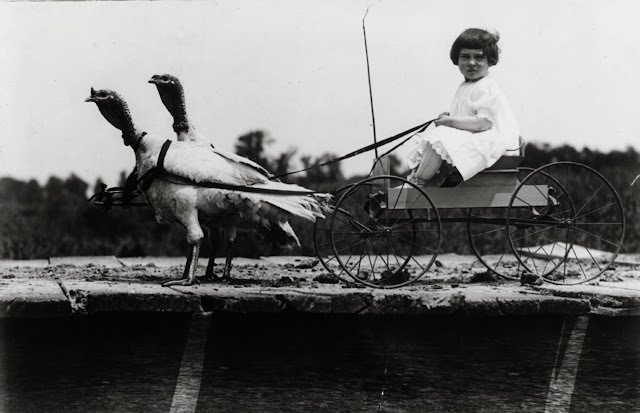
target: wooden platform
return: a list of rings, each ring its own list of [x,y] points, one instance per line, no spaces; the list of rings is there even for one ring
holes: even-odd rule
[[[295,266],[311,257],[263,257],[259,259],[236,259],[232,271],[233,282],[218,282],[204,281],[200,284],[182,287],[161,287],[160,282],[181,277],[185,259],[181,257],[139,257],[135,258],[93,257],[70,257],[56,261],[61,264],[42,267],[41,260],[0,261],[0,318],[59,318],[102,314],[161,313],[185,313],[207,311],[218,313],[307,313],[380,315],[421,314],[497,316],[555,314],[564,315],[597,313],[611,316],[640,314],[640,284],[637,267],[639,255],[628,255],[625,260],[635,259],[635,265],[616,265],[615,271],[604,277],[595,285],[561,285],[523,286],[518,281],[481,282],[475,279],[478,267],[476,257],[451,254],[438,254],[442,266],[407,288],[387,290],[360,288],[333,280],[319,264],[312,268],[299,269]],[[113,259],[122,263],[121,269],[99,264]],[[416,256],[416,261],[425,263],[430,257]]]

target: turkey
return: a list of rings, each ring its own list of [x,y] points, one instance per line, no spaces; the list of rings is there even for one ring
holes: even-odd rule
[[[135,126],[126,103],[118,93],[107,89],[97,90],[91,89],[91,95],[84,101],[94,102],[107,121],[122,132],[123,143],[134,150],[139,176],[149,176],[149,171],[162,170],[151,180],[143,180],[142,188],[158,223],[175,222],[185,228],[187,242],[190,246],[183,279],[166,282],[162,285],[192,285],[195,281],[200,245],[204,236],[201,223],[223,229],[232,242],[237,230],[255,230],[277,225],[292,238],[298,239],[286,221],[294,216],[313,222],[327,211],[330,195],[314,193],[301,186],[269,181],[266,177],[243,163],[234,162],[202,145],[186,142],[172,142],[155,135],[145,133]],[[232,254],[228,254],[224,272],[228,278],[231,266]],[[236,186],[247,189],[241,192]]]
[[[199,134],[194,126],[189,122],[186,112],[186,105],[184,95],[184,90],[181,83],[175,76],[167,74],[160,75],[156,74],[151,77],[148,82],[155,85],[159,93],[161,99],[164,105],[172,116],[174,121],[172,129],[176,132],[178,141],[188,141],[200,143],[208,145],[204,137]]]
[[[164,75],[153,75],[148,82],[154,84],[157,88],[162,102],[174,119],[173,127],[178,141],[187,141],[201,144],[206,146],[210,145],[196,130],[194,126],[190,124],[186,115],[186,107],[182,85],[177,78],[171,75],[166,74]],[[204,278],[207,279],[212,279],[216,278],[214,274],[215,258],[217,250],[220,234],[217,228],[207,228],[207,236],[211,250]],[[178,98],[173,97],[177,94]]]
[[[186,141],[205,146],[217,154],[226,158],[231,161],[240,163],[249,168],[251,174],[256,172],[267,177],[272,176],[266,169],[252,161],[234,154],[215,149],[197,130],[187,115],[184,89],[179,79],[171,74],[155,74],[147,82],[156,85],[161,101],[173,118],[173,126],[178,141]],[[282,225],[271,223],[268,232],[264,234],[265,238],[272,239],[277,246],[288,248],[298,244],[298,239],[287,235],[294,233],[287,222]],[[215,256],[218,249],[218,243],[220,235],[217,228],[208,227],[208,238],[211,249],[210,256],[204,278],[211,279],[216,278],[214,274]],[[227,239],[227,254],[231,254],[235,235],[235,234],[225,234]],[[228,277],[230,269],[225,266],[223,273],[223,278]],[[286,227],[284,232],[282,226]]]
[[[248,159],[235,154],[216,149],[198,132],[193,124],[189,119],[187,115],[185,98],[183,86],[177,77],[169,74],[156,74],[151,77],[148,82],[155,85],[159,93],[161,100],[173,119],[173,128],[176,133],[177,141],[188,141],[208,147],[217,154],[235,162],[241,163],[246,166],[267,177],[273,176],[266,169],[254,162]]]

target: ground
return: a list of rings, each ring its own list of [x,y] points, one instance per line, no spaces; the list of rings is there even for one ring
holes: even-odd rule
[[[276,312],[289,311],[321,313],[394,314],[438,314],[469,313],[488,315],[529,314],[583,314],[595,312],[610,315],[627,315],[640,313],[640,267],[627,259],[615,264],[613,268],[591,283],[574,286],[557,286],[546,283],[539,285],[523,285],[518,281],[498,279],[486,272],[473,257],[447,254],[439,256],[434,269],[417,282],[398,289],[385,290],[366,288],[356,283],[345,283],[334,278],[313,257],[265,257],[258,259],[235,258],[231,281],[204,281],[192,286],[166,288],[159,285],[164,281],[182,277],[184,258],[154,257],[128,258],[104,257],[65,257],[28,261],[0,261],[0,316],[17,317],[39,317],[119,311],[240,312]],[[204,274],[205,259],[200,262],[199,274]],[[215,269],[221,272],[223,259],[219,259]]]

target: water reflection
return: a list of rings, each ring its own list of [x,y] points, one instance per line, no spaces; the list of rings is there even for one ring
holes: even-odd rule
[[[198,412],[328,411],[372,412],[475,411],[543,411],[563,320],[559,317],[511,317],[489,318],[451,317],[380,317],[277,314],[213,315],[207,342],[204,371],[197,407]],[[125,314],[54,320],[0,320],[0,405],[7,412],[169,412],[191,318],[187,315],[155,314]],[[590,318],[570,411],[639,411],[640,318]]]

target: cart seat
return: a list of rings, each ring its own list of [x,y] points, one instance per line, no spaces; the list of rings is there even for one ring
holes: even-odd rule
[[[484,171],[494,170],[498,170],[515,169],[521,165],[524,159],[525,153],[525,143],[524,139],[520,135],[519,140],[519,147],[517,148],[507,150],[507,154],[501,157],[491,166]]]
[[[501,157],[492,165],[479,173],[467,181],[461,182],[456,185],[460,187],[475,186],[506,186],[517,185],[517,176],[516,178],[517,169],[522,163],[524,159],[525,143],[523,138],[519,136],[519,147],[508,151],[509,154]]]
[[[480,173],[491,171],[500,170],[510,170],[518,168],[522,163],[524,159],[524,156],[514,156],[506,155],[501,157],[491,166]]]

